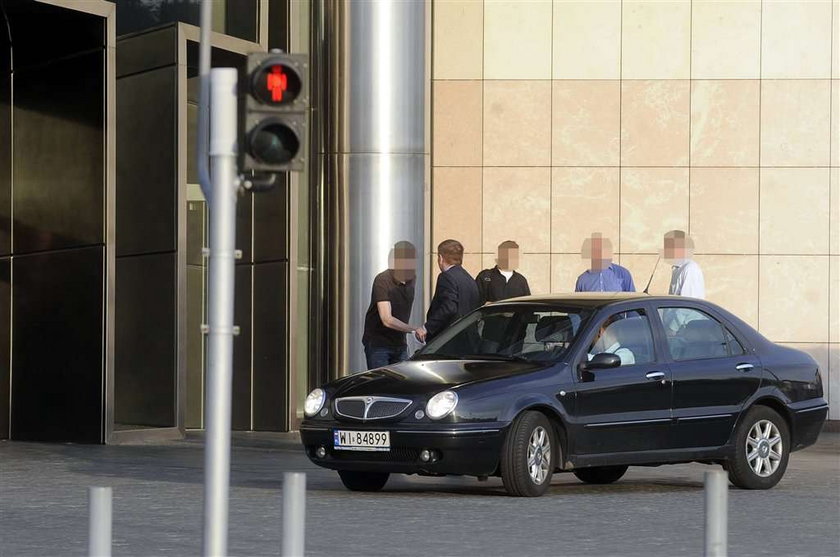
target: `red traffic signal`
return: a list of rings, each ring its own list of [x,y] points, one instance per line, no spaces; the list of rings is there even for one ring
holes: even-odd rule
[[[249,54],[246,78],[241,81],[240,89],[245,97],[244,109],[241,127],[240,158],[240,171],[266,172],[297,171],[304,169],[306,129],[309,106],[308,91],[308,55],[269,52]]]
[[[298,99],[302,89],[301,77],[293,67],[283,64],[269,61],[259,67],[252,75],[251,91],[253,96],[263,104],[268,105],[289,105]]]

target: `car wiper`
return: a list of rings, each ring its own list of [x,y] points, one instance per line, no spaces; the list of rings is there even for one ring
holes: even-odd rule
[[[409,359],[413,360],[456,360],[463,359],[459,356],[457,356],[441,353],[430,352],[424,353],[416,354]]]
[[[533,360],[520,356],[496,354],[472,354],[468,355],[462,356],[463,359],[489,360],[498,361],[511,361],[533,363]]]

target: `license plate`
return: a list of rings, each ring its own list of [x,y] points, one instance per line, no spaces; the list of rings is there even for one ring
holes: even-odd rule
[[[334,449],[339,450],[370,451],[390,451],[390,436],[388,431],[360,431],[334,430]]]

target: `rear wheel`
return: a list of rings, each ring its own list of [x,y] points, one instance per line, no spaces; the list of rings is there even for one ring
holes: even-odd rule
[[[389,473],[364,472],[352,471],[337,471],[340,477],[342,482],[347,489],[354,491],[360,491],[371,492],[381,490],[389,479]]]
[[[553,444],[552,427],[546,416],[539,412],[529,411],[520,415],[511,426],[503,447],[500,464],[502,480],[508,493],[514,496],[531,497],[543,495],[549,488],[555,464],[555,448]]]
[[[623,477],[629,466],[604,466],[600,467],[581,468],[573,471],[574,475],[583,482],[591,484],[607,484],[612,483]]]
[[[746,489],[768,489],[776,485],[785,473],[789,456],[790,439],[788,427],[785,421],[777,412],[766,406],[755,406],[749,409],[739,424],[736,434],[735,457],[726,466],[730,480],[735,486]]]

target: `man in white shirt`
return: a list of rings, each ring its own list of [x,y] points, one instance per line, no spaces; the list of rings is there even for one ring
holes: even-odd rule
[[[666,233],[664,237],[664,259],[672,264],[672,275],[668,294],[705,299],[705,289],[703,273],[698,263],[692,259],[694,246],[692,239],[682,230],[673,230]]]
[[[692,259],[694,247],[693,241],[683,230],[673,230],[666,233],[664,237],[664,259],[672,264],[672,274],[668,294],[705,299],[705,287],[703,273],[698,263]],[[679,308],[666,308],[663,312],[663,323],[666,329],[666,333],[670,335],[676,334],[687,322],[695,318],[698,314],[692,311]]]
[[[614,316],[601,325],[599,334],[588,352],[587,356],[590,361],[597,353],[607,353],[619,356],[622,366],[632,365],[635,364],[635,355],[629,348],[622,346],[621,341],[617,333],[618,323],[621,320],[619,316]]]

